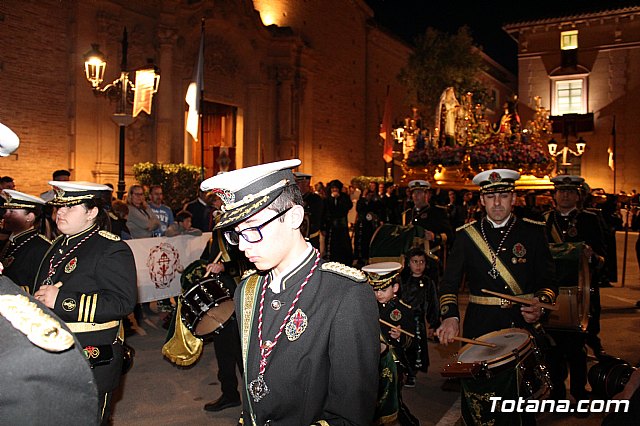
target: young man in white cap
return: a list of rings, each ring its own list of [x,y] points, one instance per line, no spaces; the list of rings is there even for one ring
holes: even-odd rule
[[[319,252],[304,239],[299,228],[305,215],[300,192],[291,169],[300,165],[300,160],[288,160],[241,169],[210,178],[202,183],[201,190],[216,192],[224,202],[223,213],[216,227],[224,229],[225,239],[238,246],[260,271],[246,274],[234,295],[244,363],[243,421],[245,425],[277,424],[294,426],[336,424],[368,425],[372,422],[375,409],[378,377],[379,339],[378,313],[375,298],[362,272],[340,264],[321,261]]]
[[[540,302],[553,303],[556,297],[555,275],[554,266],[545,234],[544,223],[516,217],[512,212],[516,200],[515,183],[520,173],[507,169],[486,170],[475,176],[472,182],[480,187],[480,201],[487,213],[480,221],[475,221],[458,228],[453,246],[440,287],[440,312],[442,323],[435,333],[442,344],[452,343],[459,332],[458,288],[465,275],[470,294],[464,322],[463,337],[476,338],[491,332],[514,327],[532,330],[543,314]],[[492,411],[487,392],[492,392],[508,399],[530,396],[518,394],[517,380],[510,380],[512,372],[507,370],[505,377],[486,379],[465,379],[461,381],[463,398],[462,413],[467,424],[479,424],[494,421],[498,424],[527,423],[536,422],[532,416],[522,416],[518,413],[497,413]],[[491,297],[481,291],[484,289],[531,299],[533,303],[529,306],[515,304],[498,297]]]
[[[34,266],[43,258],[51,243],[41,232],[40,225],[45,220],[44,215],[45,201],[39,197],[13,190],[7,189],[3,191],[8,201],[3,205],[4,213],[4,229],[12,233],[0,252],[0,261],[4,267],[3,274],[8,277],[15,283],[28,292],[34,282],[37,270]]]
[[[570,369],[570,393],[576,400],[589,399],[585,387],[587,383],[587,356],[585,343],[589,343],[589,328],[593,332],[592,339],[594,346],[594,354],[600,359],[604,354],[600,340],[597,336],[599,330],[600,304],[599,290],[596,277],[605,262],[604,257],[606,253],[604,235],[596,214],[582,209],[581,201],[584,181],[583,177],[572,175],[559,175],[551,179],[554,186],[555,209],[544,214],[549,243],[585,243],[585,254],[589,259],[589,267],[591,275],[590,315],[587,333],[576,325],[572,331],[569,324],[561,329],[547,327],[556,344],[549,353],[549,364],[553,387],[550,399],[566,399],[565,381],[569,374],[567,364]],[[574,269],[568,267],[558,270],[559,285],[568,287],[577,286],[579,266],[576,262]],[[563,252],[567,253],[567,246],[563,246]]]

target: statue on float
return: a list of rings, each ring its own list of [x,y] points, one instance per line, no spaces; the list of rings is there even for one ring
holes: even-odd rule
[[[441,96],[436,117],[436,129],[439,129],[438,143],[438,147],[448,146],[452,147],[456,145],[456,124],[460,111],[460,104],[455,95],[454,87],[448,87],[443,92]]]

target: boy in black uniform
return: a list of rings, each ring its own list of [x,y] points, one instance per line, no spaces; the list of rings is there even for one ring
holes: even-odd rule
[[[401,425],[416,425],[420,422],[412,415],[402,401],[401,389],[403,385],[403,376],[414,376],[410,366],[405,352],[410,346],[415,335],[415,326],[411,307],[396,296],[400,288],[400,272],[402,265],[397,262],[382,262],[365,266],[361,270],[367,274],[367,278],[374,291],[378,304],[380,319],[381,338],[384,339],[383,343],[389,345],[397,357],[398,378],[396,383],[397,389],[397,404],[398,410],[397,417]],[[377,418],[377,424],[383,424],[392,420],[388,415],[385,419]]]

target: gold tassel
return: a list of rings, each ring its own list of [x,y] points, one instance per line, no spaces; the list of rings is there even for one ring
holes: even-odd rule
[[[174,334],[169,341],[164,344],[162,348],[162,354],[168,358],[172,362],[180,366],[188,366],[196,362],[202,353],[203,345],[203,341],[193,335],[183,323],[181,319],[181,300],[178,298]]]

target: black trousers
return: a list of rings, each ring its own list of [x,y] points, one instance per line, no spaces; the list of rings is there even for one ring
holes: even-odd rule
[[[553,387],[550,399],[566,399],[566,388],[564,383],[570,372],[570,392],[573,397],[577,399],[586,399],[586,392],[585,388],[587,381],[587,355],[585,346],[587,334],[575,331],[547,330],[547,333],[552,337],[555,342],[555,346],[550,347],[546,354],[546,358]]]
[[[243,372],[241,346],[237,322],[234,315],[231,320],[220,329],[218,333],[213,335],[212,339],[218,364],[218,372],[217,377],[221,384],[221,390],[223,395],[230,399],[239,400],[238,381],[236,373],[236,365],[242,376]]]

